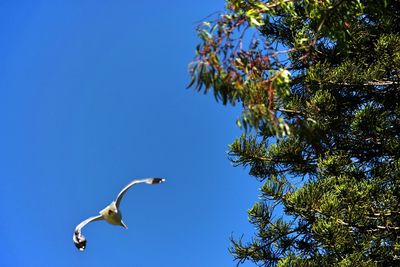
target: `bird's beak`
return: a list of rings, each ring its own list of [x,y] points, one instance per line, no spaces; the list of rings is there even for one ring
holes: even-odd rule
[[[125,228],[126,229],[128,229],[128,227],[121,219],[121,226]]]

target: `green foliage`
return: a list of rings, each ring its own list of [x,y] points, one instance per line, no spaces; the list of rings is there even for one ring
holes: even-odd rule
[[[190,64],[191,86],[200,91],[213,93],[216,99],[224,104],[242,104],[242,115],[236,122],[245,132],[230,145],[229,157],[235,166],[247,166],[250,174],[262,183],[259,200],[248,212],[249,220],[256,228],[255,236],[249,241],[232,238],[231,252],[239,264],[249,260],[261,266],[400,266],[400,14],[400,2],[384,0],[269,0],[226,0],[226,12],[211,22],[203,23],[198,29],[201,42],[197,48],[195,60]]]

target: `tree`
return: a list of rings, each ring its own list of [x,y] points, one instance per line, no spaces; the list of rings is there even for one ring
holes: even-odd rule
[[[248,210],[249,220],[256,228],[255,236],[249,240],[232,238],[231,252],[239,265],[247,260],[262,266],[400,266],[400,35],[400,2],[385,0],[226,0],[226,10],[210,22],[203,22],[197,30],[201,41],[196,50],[196,57],[190,65],[191,87],[199,91],[212,92],[217,100],[224,104],[241,105],[242,114],[237,123],[244,131],[230,146],[229,159],[237,166],[248,166],[249,174],[262,182],[260,201]]]

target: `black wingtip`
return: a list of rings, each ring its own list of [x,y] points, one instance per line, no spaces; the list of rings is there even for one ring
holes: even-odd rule
[[[163,178],[153,178],[152,183],[153,184],[157,184],[165,182],[165,179]]]
[[[79,243],[75,243],[75,245],[78,249],[80,251],[84,251],[86,247],[86,242],[88,241],[84,240],[86,241],[83,241]]]
[[[73,239],[75,246],[80,250],[78,251],[83,251],[85,250],[87,241],[86,240],[84,236],[83,235],[75,234]]]

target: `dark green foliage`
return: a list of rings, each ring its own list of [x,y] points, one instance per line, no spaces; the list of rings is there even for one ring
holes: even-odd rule
[[[196,57],[190,67],[193,85],[197,90],[210,91],[224,104],[241,104],[244,110],[238,123],[244,130],[244,134],[230,145],[230,158],[235,165],[248,166],[250,174],[262,182],[260,200],[248,212],[249,220],[256,228],[255,236],[249,242],[233,238],[231,252],[239,264],[247,260],[262,266],[400,266],[400,14],[400,1],[378,0],[374,1],[338,0],[290,1],[228,0],[225,14],[220,15],[214,22],[201,25],[198,32],[203,42],[198,46]]]

